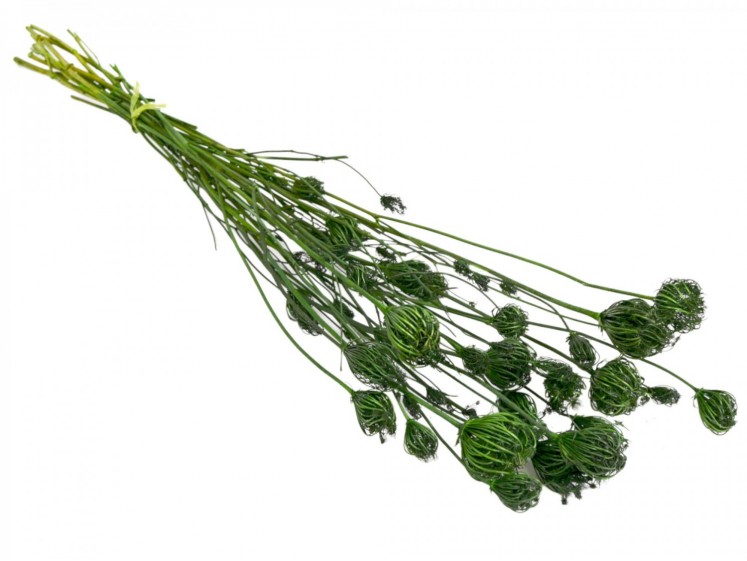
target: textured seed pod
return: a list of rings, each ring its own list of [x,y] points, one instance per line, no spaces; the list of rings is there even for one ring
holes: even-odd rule
[[[325,220],[328,236],[328,242],[332,245],[333,249],[336,254],[342,254],[359,249],[366,238],[366,236],[358,227],[356,223],[352,218],[343,216],[331,216]]]
[[[598,362],[598,354],[589,339],[576,332],[571,332],[567,339],[569,347],[569,352],[571,357],[580,367],[591,368]]]
[[[497,477],[511,473],[518,467],[524,464],[533,455],[536,444],[535,429],[513,413],[498,412],[467,420],[461,427],[459,433],[463,463],[470,474],[476,479],[488,482]]]
[[[428,461],[435,458],[438,446],[438,440],[436,435],[432,429],[412,419],[407,420],[404,439],[404,447],[407,453],[423,461]]]
[[[655,308],[642,299],[631,299],[617,302],[601,313],[599,323],[617,349],[622,353],[634,358],[645,358],[656,354],[673,345],[676,341],[675,333],[668,325],[659,318]]]
[[[491,491],[495,493],[504,505],[516,512],[524,512],[537,505],[539,501],[542,485],[538,480],[523,472],[514,472],[496,478],[488,482]]]
[[[378,391],[363,390],[353,392],[351,397],[359,424],[364,433],[369,436],[378,433],[382,442],[384,442],[387,436],[395,434],[396,430],[396,417],[392,403],[390,399],[385,393]]]
[[[670,406],[677,403],[681,397],[679,393],[676,389],[666,386],[655,386],[646,388],[647,396],[655,402],[659,404],[662,404]]]
[[[488,365],[487,353],[473,346],[469,347],[462,347],[457,350],[457,355],[462,359],[464,368],[466,370],[475,377],[483,377],[487,371]]]
[[[406,211],[406,207],[403,203],[400,197],[395,196],[387,194],[380,197],[380,203],[383,208],[390,211],[398,214],[402,214]]]
[[[305,302],[306,306],[313,307],[307,296],[303,292],[299,292],[300,297],[289,293],[286,302],[286,310],[289,318],[297,323],[304,333],[312,335],[319,335],[324,332],[323,328],[312,314],[304,305],[301,300],[302,297]]]
[[[398,288],[406,294],[425,301],[434,301],[446,294],[448,287],[445,277],[441,274],[432,270],[427,263],[416,260],[408,260],[400,262],[380,262],[380,267],[387,281]]]
[[[535,368],[544,375],[544,386],[550,409],[557,412],[566,412],[568,408],[577,406],[580,397],[585,387],[584,381],[569,365],[559,361],[550,359],[543,359],[535,362]]]
[[[495,403],[499,411],[516,414],[526,421],[528,415],[531,418],[538,418],[538,413],[535,401],[529,394],[523,392],[510,390],[501,392],[500,397]]]
[[[666,323],[670,325],[673,330],[682,333],[691,331],[699,327],[704,317],[705,311],[705,304],[701,288],[695,281],[683,279],[670,279],[661,286],[654,299],[654,305],[660,318]]]
[[[425,365],[435,363],[440,356],[439,348],[440,338],[439,323],[434,314],[425,308],[413,305],[406,305],[388,309],[385,313],[385,323],[388,340],[401,360],[418,365]]]
[[[592,407],[596,410],[611,416],[627,414],[633,411],[638,405],[641,398],[647,394],[643,381],[634,364],[624,358],[620,357],[608,362],[593,372],[591,377],[589,395]]]
[[[404,377],[401,371],[397,366],[391,348],[387,345],[374,341],[351,344],[344,348],[344,353],[351,371],[356,378],[363,383],[375,389],[382,390],[389,390],[401,387],[404,383]]]
[[[581,492],[586,488],[593,485],[593,479],[583,473],[573,464],[566,460],[561,452],[556,439],[549,439],[538,442],[535,453],[532,459],[532,464],[541,482],[550,490],[561,495],[563,503],[567,503],[567,498],[572,495],[581,499]]]
[[[516,338],[520,337],[526,333],[528,325],[528,320],[527,315],[519,306],[512,304],[497,308],[494,312],[491,320],[491,324],[504,338]]]
[[[732,394],[721,390],[717,390],[699,389],[695,394],[695,398],[703,424],[712,432],[719,435],[724,434],[730,430],[736,423],[737,405],[736,400]]]
[[[559,449],[564,459],[578,468],[582,473],[595,480],[601,480],[610,478],[620,471],[625,465],[626,459],[624,452],[627,447],[627,441],[616,425],[600,417],[574,417],[575,428],[555,435]]]
[[[324,192],[323,182],[314,177],[308,176],[310,177],[300,177],[296,178],[292,186],[292,192],[299,197],[312,202],[320,202],[323,198],[325,190]]]
[[[508,338],[496,343],[491,343],[489,348],[486,352],[487,358],[487,370],[485,374],[486,378],[499,389],[506,390],[524,386],[529,382],[532,362],[535,356],[531,348],[517,338]]]

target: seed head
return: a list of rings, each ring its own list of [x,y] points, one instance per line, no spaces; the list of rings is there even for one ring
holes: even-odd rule
[[[538,480],[523,472],[515,472],[500,476],[488,482],[491,491],[495,493],[504,505],[516,512],[524,512],[538,504],[542,485]]]
[[[380,199],[380,203],[383,208],[392,212],[399,214],[404,214],[406,210],[406,206],[402,202],[401,198],[391,195],[383,195]]]
[[[660,318],[676,332],[685,333],[693,330],[699,327],[704,317],[705,305],[701,287],[694,280],[678,279],[671,279],[662,284],[654,300],[654,305]]]
[[[425,365],[435,363],[440,357],[439,347],[440,343],[439,323],[435,315],[426,308],[414,305],[405,305],[391,308],[384,313],[387,337],[390,343],[401,360],[419,365]]]
[[[622,353],[634,358],[645,358],[656,354],[673,345],[676,341],[675,335],[671,328],[660,319],[655,308],[642,299],[631,299],[617,302],[601,313],[599,323],[617,349]]]
[[[400,262],[381,262],[380,267],[387,281],[398,288],[404,293],[426,301],[433,301],[443,296],[449,289],[445,278],[442,274],[433,271],[427,263],[416,260],[408,260]]]
[[[363,390],[353,392],[351,400],[355,408],[357,418],[360,426],[364,433],[369,436],[378,433],[382,444],[388,435],[393,435],[396,431],[396,417],[392,403],[390,399],[385,393],[378,391]]]
[[[311,202],[319,202],[323,199],[324,191],[323,182],[314,177],[308,176],[310,177],[300,177],[296,178],[292,186],[292,192],[299,197],[307,200]]]
[[[404,383],[404,376],[396,364],[392,349],[387,345],[374,341],[366,341],[368,342],[350,344],[343,350],[351,371],[358,380],[372,388],[384,391],[401,387]]]
[[[713,390],[701,389],[696,392],[695,397],[701,419],[704,425],[715,434],[719,435],[724,434],[730,430],[736,423],[737,405],[736,400],[733,395],[727,392],[719,390]]]
[[[528,320],[527,315],[518,305],[511,304],[495,309],[491,322],[491,325],[496,328],[500,335],[507,338],[517,338],[522,336],[526,333],[528,325]]]
[[[500,476],[511,473],[518,467],[524,464],[533,455],[536,444],[535,430],[513,413],[498,412],[467,420],[460,428],[459,437],[461,444],[463,463],[470,474],[476,479],[488,482]]]
[[[610,361],[594,372],[591,377],[589,395],[592,407],[596,410],[608,415],[613,416],[630,413],[638,406],[640,398],[646,395],[646,389],[635,365],[624,358],[621,357]]]
[[[496,343],[491,343],[489,348],[486,352],[487,360],[487,367],[486,378],[499,389],[505,390],[525,386],[530,381],[531,367],[534,356],[533,350],[520,340],[515,338],[508,338]]]
[[[572,370],[570,366],[560,361],[549,359],[543,359],[536,362],[535,366],[544,376],[544,384],[545,392],[548,398],[550,409],[557,412],[566,412],[568,408],[577,406],[582,392],[585,387],[585,384],[582,378]]]
[[[590,368],[594,366],[598,360],[598,355],[591,342],[587,338],[576,332],[571,332],[567,339],[569,347],[569,352],[574,361],[581,367]]]
[[[601,480],[610,478],[620,471],[625,465],[626,459],[624,452],[627,447],[627,441],[617,427],[612,423],[601,417],[573,417],[574,428],[556,435],[557,444],[564,459],[575,466],[582,473],[595,480]]]
[[[438,440],[436,435],[432,429],[412,419],[408,419],[406,426],[404,440],[404,447],[406,452],[423,461],[428,461],[435,458],[438,446]]]

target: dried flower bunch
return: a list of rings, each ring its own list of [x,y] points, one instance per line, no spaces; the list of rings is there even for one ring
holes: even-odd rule
[[[680,335],[698,328],[706,311],[700,286],[692,280],[668,279],[653,296],[590,284],[552,267],[399,218],[406,208],[397,196],[378,195],[387,215],[365,209],[328,191],[318,178],[300,176],[276,163],[280,160],[342,160],[289,151],[260,153],[228,148],[203,134],[194,126],[167,114],[123,77],[117,66],[104,67],[75,33],[73,46],[35,26],[28,27],[34,42],[27,60],[16,58],[17,64],[54,79],[75,92],[74,98],[122,118],[174,167],[208,214],[228,234],[269,310],[288,338],[310,361],[349,394],[362,432],[385,439],[404,423],[404,450],[424,462],[434,458],[440,445],[447,449],[474,479],[485,483],[509,509],[520,512],[535,506],[544,486],[565,500],[617,474],[625,465],[628,442],[617,419],[649,401],[672,406],[681,398],[677,388],[647,385],[637,366],[640,362],[674,378],[692,392],[704,426],[719,435],[734,427],[737,407],[734,397],[725,391],[699,388],[649,358],[675,345]],[[532,287],[493,268],[413,235],[413,231],[530,263],[620,299],[601,311],[589,310]],[[325,338],[343,355],[349,375],[359,383],[358,389],[310,355],[293,335],[293,329],[272,304],[266,288],[271,287],[283,295],[287,316],[303,334]],[[575,410],[586,398],[598,415],[580,415]],[[548,342],[560,332],[565,343]],[[550,418],[563,430],[550,430]]]

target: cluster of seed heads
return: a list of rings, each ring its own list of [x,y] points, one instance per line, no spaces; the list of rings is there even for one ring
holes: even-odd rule
[[[512,258],[529,260],[348,202],[333,193],[316,177],[299,175],[277,164],[278,160],[345,161],[297,152],[252,153],[227,147],[199,132],[194,126],[163,113],[113,66],[105,68],[77,37],[73,46],[38,28],[28,28],[35,42],[28,60],[15,59],[20,65],[57,80],[90,104],[125,119],[176,171],[196,196],[210,219],[227,233],[277,323],[312,363],[349,393],[361,431],[384,440],[398,433],[398,424],[404,421],[403,447],[407,453],[425,462],[434,459],[442,446],[462,464],[469,475],[489,488],[509,508],[520,513],[536,506],[543,488],[559,495],[564,502],[616,475],[625,466],[628,441],[618,420],[648,402],[674,406],[681,396],[677,388],[647,384],[638,368],[644,365],[660,376],[670,375],[692,391],[703,424],[715,434],[723,434],[735,425],[736,401],[728,392],[699,388],[649,359],[674,345],[680,336],[700,327],[705,311],[702,289],[692,280],[668,279],[654,296],[591,285],[540,263],[530,262],[619,298],[602,311],[590,310],[524,284],[504,272],[438,246],[434,239],[420,239],[413,231]],[[347,365],[337,372],[306,351],[276,308],[280,307],[303,334],[325,338]],[[399,215],[406,210],[399,196],[379,195],[383,210]],[[561,334],[561,344],[551,338]]]

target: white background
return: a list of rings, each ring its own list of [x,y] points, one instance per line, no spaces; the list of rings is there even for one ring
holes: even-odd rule
[[[304,360],[274,325],[229,242],[220,236],[216,253],[200,207],[175,173],[123,122],[71,100],[59,85],[13,66],[11,56],[26,54],[30,41],[23,27],[31,22],[58,34],[75,29],[105,62],[115,63],[150,96],[224,143],[253,150],[287,148],[347,156],[384,191],[402,195],[413,219],[557,265],[588,280],[650,293],[667,277],[696,278],[708,294],[708,321],[660,360],[700,386],[728,389],[745,403],[745,208],[742,196],[747,178],[747,15],[744,2],[532,2],[300,2],[6,2],[0,10],[2,197],[9,209],[0,221],[3,267],[0,385],[0,558],[13,560],[252,559],[601,559],[744,555],[745,423],[719,438],[702,427],[687,391],[677,408],[646,406],[625,420],[631,445],[623,473],[565,507],[548,491],[537,508],[521,516],[510,512],[442,450],[439,460],[425,465],[402,452],[400,435],[383,445],[359,432],[347,395]],[[314,170],[332,190],[371,207],[377,200],[354,176],[326,163]],[[553,290],[588,305],[605,306],[611,297],[594,298],[555,277],[543,278]],[[512,262],[489,256],[484,260],[518,273]],[[649,383],[671,383],[659,372],[645,371]],[[322,348],[319,355],[334,369],[338,356]]]

